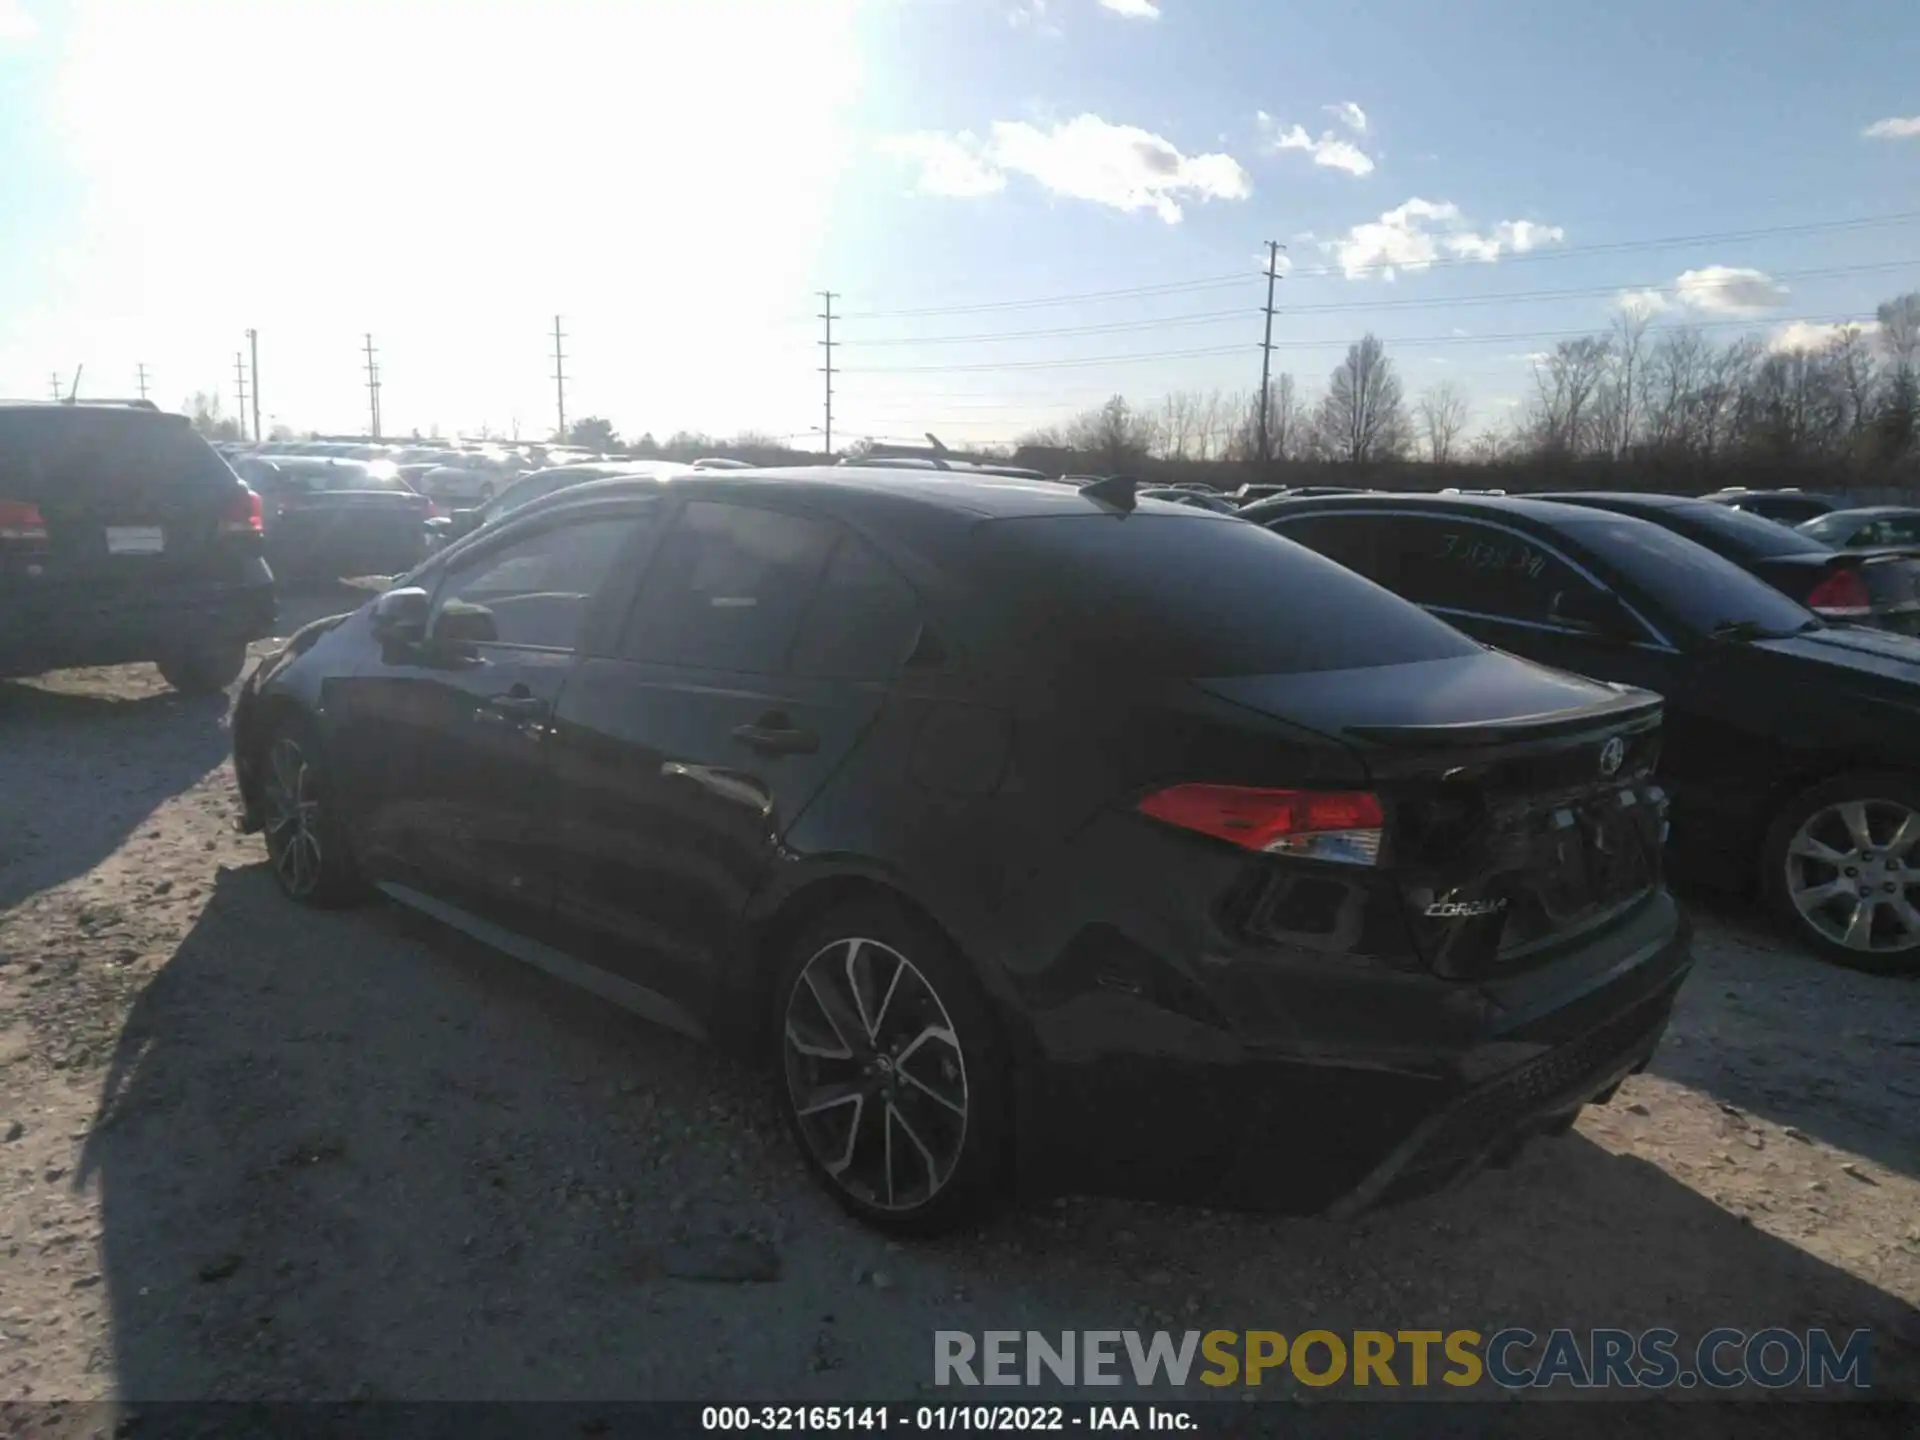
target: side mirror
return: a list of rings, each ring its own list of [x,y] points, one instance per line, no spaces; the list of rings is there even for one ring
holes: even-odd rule
[[[441,611],[434,623],[431,638],[436,643],[460,646],[492,642],[497,639],[497,626],[493,612],[488,607],[451,600]]]
[[[373,631],[381,641],[416,642],[424,639],[432,599],[425,589],[416,586],[385,591],[373,604]]]
[[[1611,592],[1580,587],[1562,590],[1555,594],[1549,609],[1549,619],[1556,624],[1609,639],[1626,640],[1635,634],[1631,617],[1617,597]]]

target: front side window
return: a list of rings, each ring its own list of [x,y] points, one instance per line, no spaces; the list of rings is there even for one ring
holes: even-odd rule
[[[652,523],[652,516],[625,516],[576,521],[552,527],[488,552],[445,577],[434,600],[434,621],[451,603],[484,607],[492,613],[496,643],[552,649],[574,649],[578,644],[595,596],[610,574],[614,564],[641,526]]]
[[[799,625],[839,534],[830,523],[772,510],[717,502],[698,501],[687,504],[641,589],[621,651],[628,659],[733,672],[769,674],[782,672]]]

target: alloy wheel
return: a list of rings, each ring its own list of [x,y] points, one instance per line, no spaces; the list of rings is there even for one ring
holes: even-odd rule
[[[1870,954],[1902,953],[1920,947],[1920,864],[1920,813],[1900,802],[1859,798],[1835,803],[1810,814],[1788,842],[1785,859],[1787,895],[1803,921],[1829,940],[1849,950]]]
[[[312,895],[321,877],[323,854],[319,833],[319,804],[313,768],[295,738],[283,735],[271,748],[264,788],[265,810],[265,837],[271,861],[285,889],[297,898]]]
[[[879,941],[851,937],[828,944],[806,962],[789,993],[784,1021],[784,1051],[787,1086],[800,1133],[816,1161],[843,1190],[863,1204],[890,1211],[910,1211],[928,1204],[952,1178],[967,1137],[969,1091],[961,1044],[944,1004],[926,976],[902,954]]]

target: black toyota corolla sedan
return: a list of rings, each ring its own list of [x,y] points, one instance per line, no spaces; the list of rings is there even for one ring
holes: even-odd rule
[[[1255,525],[1133,495],[1133,488],[842,467],[605,481],[556,493],[453,545],[358,611],[305,628],[242,685],[232,729],[246,828],[263,834],[277,881],[296,901],[335,905],[376,890],[650,1017],[743,1050],[771,1068],[801,1151],[828,1190],[865,1221],[922,1233],[960,1222],[996,1194],[1095,1191],[1336,1214],[1436,1187],[1571,1120],[1648,1060],[1689,963],[1688,927],[1660,877],[1659,700],[1494,652],[1373,583]]]

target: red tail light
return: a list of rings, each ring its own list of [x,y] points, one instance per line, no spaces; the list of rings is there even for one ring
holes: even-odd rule
[[[1220,839],[1252,851],[1371,865],[1377,863],[1384,826],[1384,814],[1377,796],[1363,792],[1316,792],[1249,788],[1192,783],[1163,789],[1138,802],[1138,811],[1158,820]]]
[[[44,518],[37,505],[27,502],[0,499],[0,543],[36,549],[44,547],[48,539],[48,533]]]
[[[260,534],[263,530],[263,511],[260,496],[249,488],[243,487],[231,500],[220,522],[220,532],[226,534]]]
[[[1857,569],[1841,568],[1823,579],[1806,597],[1807,606],[1823,616],[1836,619],[1862,618],[1871,614],[1871,597]]]

